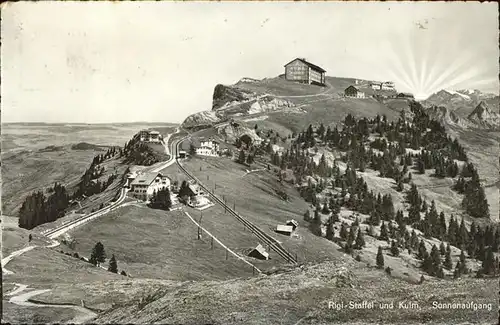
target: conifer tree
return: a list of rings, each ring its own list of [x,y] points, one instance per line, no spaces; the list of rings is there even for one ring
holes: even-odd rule
[[[359,227],[355,243],[355,249],[360,249],[364,247],[365,245],[365,241],[361,230]]]
[[[391,246],[391,254],[396,257],[399,256],[399,249],[395,241],[393,240],[392,239]]]
[[[343,222],[342,222],[340,231],[339,235],[341,239],[345,241],[346,239],[347,241],[348,235],[348,234],[345,223]]]
[[[113,254],[109,262],[108,272],[109,271],[114,273],[118,273],[117,262],[115,258],[114,254]]]
[[[485,275],[492,275],[495,273],[496,269],[495,260],[494,256],[493,251],[490,247],[487,251],[486,256],[482,264],[482,269]]]
[[[441,256],[439,252],[439,250],[436,245],[433,245],[430,256],[432,261],[432,265],[431,272],[428,273],[431,275],[437,275],[439,270],[441,267]]]
[[[382,249],[379,245],[376,259],[376,264],[378,268],[383,268],[384,266],[384,258],[383,254]]]
[[[418,248],[417,257],[422,260],[423,260],[426,255],[428,254],[427,251],[425,244],[423,240],[421,240],[419,245]]]
[[[348,239],[354,242],[356,238],[355,227],[351,226],[349,230]]]
[[[381,226],[379,240],[387,240],[389,239],[387,230],[386,226],[384,222],[383,221]]]
[[[334,223],[332,218],[331,216],[327,225],[326,234],[326,238],[329,240],[333,240],[334,236]]]
[[[446,253],[444,264],[444,266],[447,270],[451,270],[453,266],[451,256],[451,252],[449,249]]]
[[[97,242],[94,247],[92,251],[90,260],[93,261],[95,261],[95,264],[93,263],[91,264],[97,265],[104,262],[106,258],[106,255],[103,244],[101,242]]]
[[[440,250],[440,253],[443,257],[446,253],[446,248],[444,244],[444,242],[441,242],[439,250]]]
[[[350,254],[353,252],[353,242],[351,238],[348,238],[348,239],[345,245],[344,244],[344,249],[345,253]]]

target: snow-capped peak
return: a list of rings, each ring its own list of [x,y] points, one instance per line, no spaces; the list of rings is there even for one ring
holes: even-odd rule
[[[470,96],[467,95],[456,91],[444,89],[442,89],[446,92],[452,95],[458,95],[467,100],[471,100]]]

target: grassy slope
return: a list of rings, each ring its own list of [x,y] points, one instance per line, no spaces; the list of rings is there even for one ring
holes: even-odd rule
[[[303,221],[303,214],[308,207],[307,203],[300,198],[296,190],[287,185],[282,186],[277,182],[276,177],[272,176],[267,171],[257,172],[245,175],[245,167],[227,159],[204,159],[196,158],[185,163],[186,168],[196,175],[204,184],[212,188],[217,184],[216,192],[220,197],[224,196],[231,206],[235,204],[237,212],[283,243],[286,248],[293,254],[297,254],[299,261],[316,261],[340,258],[343,254],[337,251],[338,247],[325,239],[312,235]],[[298,238],[288,237],[274,233],[273,229],[279,224],[284,224],[287,220],[293,218],[299,222],[299,227],[297,231]],[[289,197],[289,202],[285,202],[276,194],[275,189],[282,189],[286,191]],[[259,168],[255,166],[251,169]]]
[[[100,315],[98,322],[113,322],[150,323],[154,322],[192,324],[208,323],[223,324],[296,324],[309,324],[361,323],[386,322],[412,324],[431,321],[457,324],[464,321],[483,321],[492,322],[497,316],[494,297],[496,293],[491,280],[471,280],[455,282],[452,287],[448,281],[426,281],[421,285],[414,285],[384,276],[383,271],[375,270],[364,267],[359,263],[352,261],[348,263],[326,263],[295,270],[290,273],[250,279],[245,281],[235,280],[220,282],[203,282],[187,283],[175,289],[164,285],[149,284],[150,292],[157,295],[141,310],[133,298],[130,303],[116,306],[111,310]],[[397,308],[383,311],[378,308],[353,310],[345,309],[338,311],[328,309],[328,301],[339,303],[353,301],[393,302],[397,305],[400,300],[394,298],[404,300],[417,302],[420,308],[407,310]],[[435,300],[441,302],[462,302],[493,303],[493,311],[453,310],[441,310],[433,309],[431,303]]]
[[[23,153],[12,156],[2,157],[2,174],[3,178],[2,203],[3,213],[10,215],[16,215],[17,211],[20,207],[26,195],[36,190],[43,189],[50,186],[55,182],[61,182],[67,185],[72,186],[76,185],[80,177],[88,166],[93,157],[97,153],[93,151],[74,151],[68,148],[63,151],[38,153],[40,152],[27,153]]]
[[[4,275],[3,281],[13,283],[22,283],[29,284],[30,287],[43,288],[50,288],[53,284],[64,283],[71,284],[77,282],[84,282],[103,281],[115,279],[119,279],[123,276],[117,275],[97,267],[92,266],[91,264],[69,256],[59,253],[62,248],[58,247],[52,249],[40,247],[38,247],[12,260],[8,265],[8,269],[15,273],[10,275]]]
[[[401,109],[405,107],[404,103],[400,102],[396,103],[391,102],[386,105],[374,99],[347,99],[339,98],[339,93],[342,93],[345,88],[354,83],[354,79],[348,78],[326,77],[329,88],[292,82],[279,78],[266,79],[260,82],[254,83],[238,83],[237,86],[246,90],[250,90],[259,93],[267,93],[275,95],[282,96],[296,104],[296,106],[305,110],[307,114],[288,112],[277,112],[268,114],[267,122],[280,125],[290,131],[299,132],[310,124],[322,122],[326,125],[335,124],[341,120],[349,113],[361,117],[372,117],[377,114],[381,115],[386,114],[389,119],[397,118]],[[324,95],[304,97],[292,97],[303,95],[313,95],[324,92]]]
[[[1,225],[2,237],[2,256],[5,257],[15,251],[23,248],[29,245],[44,245],[48,243],[48,239],[44,237],[35,232],[31,232],[25,229],[18,227],[18,219],[13,217],[3,216]],[[28,239],[30,234],[32,234],[32,239],[31,243],[28,243]]]
[[[18,305],[8,302],[8,297],[5,297],[3,301],[2,322],[5,323],[39,324],[58,323],[65,323],[71,320],[76,316],[76,312],[74,310],[67,308],[47,308],[18,306]]]
[[[202,240],[197,240],[197,227],[180,211],[165,212],[158,210],[153,210],[146,207],[128,206],[117,210],[94,222],[83,226],[71,232],[71,236],[77,240],[75,251],[88,257],[93,247],[97,241],[102,241],[108,256],[115,255],[120,270],[124,269],[129,274],[136,278],[153,278],[182,281],[186,280],[221,279],[252,275],[251,267],[231,256],[225,261],[225,250],[215,243],[212,251],[210,241],[207,236],[203,236]],[[218,238],[221,233],[215,233],[217,238],[234,250],[239,251],[242,243],[236,240],[228,243],[224,237]],[[210,221],[208,216],[202,223],[210,231]],[[199,215],[191,211],[192,216],[199,220]]]

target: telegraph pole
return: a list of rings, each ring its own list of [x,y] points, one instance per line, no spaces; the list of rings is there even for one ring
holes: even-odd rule
[[[200,218],[198,224],[199,224],[198,229],[198,240],[201,240],[202,235],[201,224],[202,219],[203,215],[202,216],[202,211],[200,211]]]

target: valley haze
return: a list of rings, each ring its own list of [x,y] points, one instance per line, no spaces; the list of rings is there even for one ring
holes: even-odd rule
[[[499,147],[500,143],[498,9],[497,3],[363,2],[20,2],[2,4],[1,135],[2,322],[11,323],[150,324],[491,324],[498,320],[498,286],[500,274]]]

